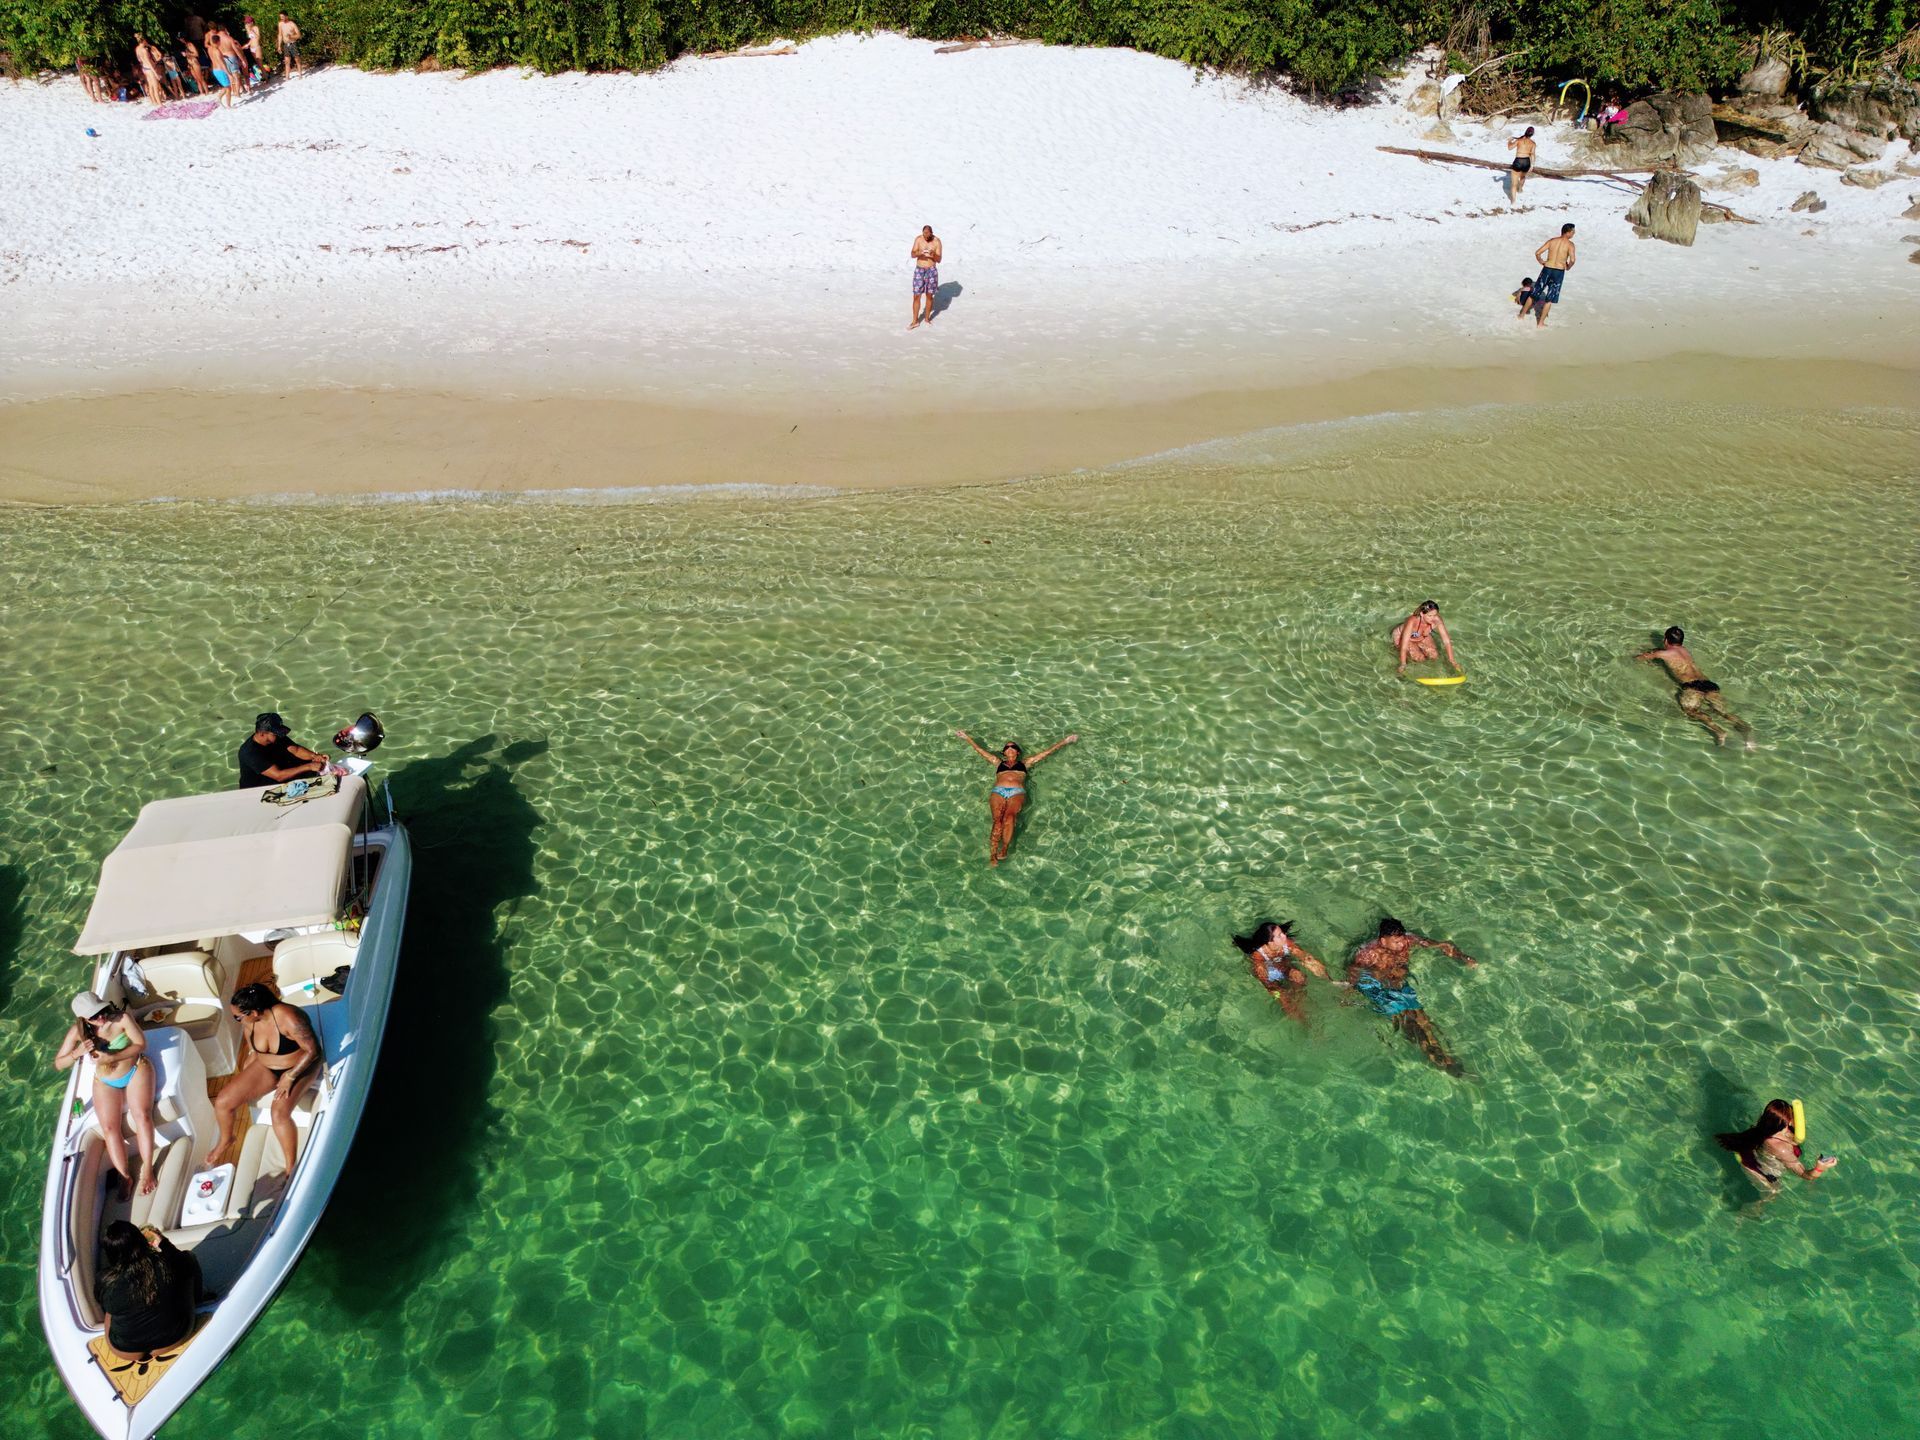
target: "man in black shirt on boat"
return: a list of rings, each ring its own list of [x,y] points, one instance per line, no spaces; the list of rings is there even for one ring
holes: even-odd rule
[[[327,757],[290,742],[289,728],[276,712],[264,712],[256,717],[253,733],[238,751],[239,779],[238,788],[258,788],[298,778],[325,773]]]

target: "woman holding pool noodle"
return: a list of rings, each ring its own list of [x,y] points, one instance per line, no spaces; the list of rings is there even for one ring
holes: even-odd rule
[[[1770,1099],[1757,1122],[1746,1130],[1715,1134],[1716,1143],[1736,1155],[1747,1176],[1769,1194],[1777,1193],[1782,1175],[1791,1172],[1811,1182],[1838,1163],[1836,1157],[1820,1156],[1811,1170],[1802,1164],[1800,1142],[1805,1136],[1804,1109],[1799,1101]]]

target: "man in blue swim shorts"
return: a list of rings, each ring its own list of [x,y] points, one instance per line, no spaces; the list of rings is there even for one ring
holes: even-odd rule
[[[1552,238],[1536,250],[1535,260],[1543,266],[1535,283],[1533,311],[1537,326],[1544,326],[1548,311],[1558,302],[1565,273],[1575,265],[1574,223],[1566,223],[1557,237]]]
[[[1423,1009],[1409,971],[1411,950],[1415,947],[1433,948],[1473,969],[1478,963],[1449,943],[1409,934],[1402,923],[1389,915],[1380,922],[1377,938],[1360,947],[1349,962],[1346,980],[1377,1013],[1384,1015],[1435,1065],[1453,1076],[1465,1073],[1462,1064],[1448,1052]]]
[[[923,322],[922,309],[924,296],[924,321],[929,324],[933,321],[939,283],[938,264],[942,256],[942,244],[929,225],[925,225],[912,243],[910,253],[915,265],[912,284],[913,313],[909,329],[916,328]]]

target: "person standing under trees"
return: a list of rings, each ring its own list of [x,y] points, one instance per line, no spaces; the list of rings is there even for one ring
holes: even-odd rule
[[[300,27],[284,12],[279,12],[276,36],[276,41],[283,63],[283,75],[289,78],[300,71],[298,44],[302,37]]]
[[[255,79],[264,79],[265,65],[261,30],[254,16],[246,13],[243,17],[243,24],[246,37],[244,48]]]

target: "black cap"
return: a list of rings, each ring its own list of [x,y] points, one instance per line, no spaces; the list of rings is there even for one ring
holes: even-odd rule
[[[290,729],[277,712],[262,712],[255,717],[254,728],[255,733],[265,730],[281,735],[290,734]]]

